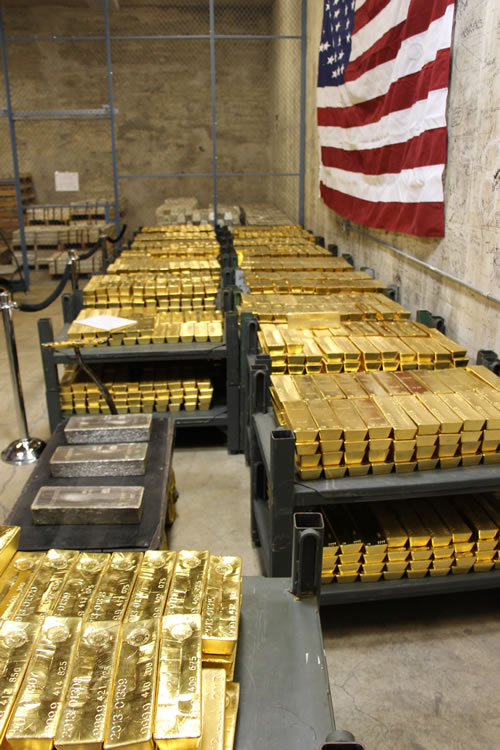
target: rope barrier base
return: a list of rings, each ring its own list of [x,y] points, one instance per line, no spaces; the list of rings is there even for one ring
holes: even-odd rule
[[[31,464],[37,461],[47,444],[43,440],[36,438],[22,438],[12,442],[2,451],[1,456],[2,460],[7,463],[17,465],[24,465]]]

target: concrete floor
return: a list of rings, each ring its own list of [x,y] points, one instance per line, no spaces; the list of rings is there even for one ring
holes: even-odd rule
[[[473,594],[323,608],[321,615],[334,707],[338,726],[352,731],[368,750],[500,750],[500,713],[497,706],[500,689],[500,597],[493,591]],[[243,558],[244,575],[260,575],[258,555],[251,545],[249,529],[249,472],[241,455],[228,455],[224,447],[212,445],[208,447],[178,447],[175,452],[174,465],[179,493],[178,516],[170,535],[170,546],[175,549],[209,548],[213,553],[238,554]],[[45,439],[49,437],[36,325],[37,315],[15,312],[14,317],[29,424],[32,435]],[[4,393],[4,407],[0,416],[1,448],[19,436],[13,412],[4,341],[1,333],[0,386]],[[0,523],[5,517],[31,472],[31,468],[12,468],[0,462]],[[44,272],[36,273],[29,300],[42,300],[54,285]],[[61,327],[60,302],[56,302],[43,314],[53,319],[55,332]],[[201,431],[195,438],[198,443],[204,439]]]

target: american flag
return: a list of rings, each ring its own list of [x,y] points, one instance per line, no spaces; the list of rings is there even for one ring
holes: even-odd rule
[[[443,174],[446,157],[446,112],[454,0],[324,0],[324,15],[319,57],[317,103],[321,153],[320,188],[323,201],[338,214],[367,226],[427,237],[444,235]]]

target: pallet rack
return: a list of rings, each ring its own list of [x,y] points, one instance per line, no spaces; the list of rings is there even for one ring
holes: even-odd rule
[[[214,426],[227,429],[227,449],[231,452],[239,452],[239,352],[236,313],[230,311],[225,314],[224,339],[223,343],[189,343],[124,346],[117,347],[103,346],[90,347],[83,352],[84,359],[90,366],[97,364],[124,364],[128,362],[154,363],[193,362],[226,362],[225,394],[220,400],[215,402],[209,410],[166,412],[165,415],[175,416],[176,427],[191,427]],[[59,400],[59,382],[57,365],[75,363],[75,356],[72,349],[58,349],[46,348],[41,345],[57,341],[66,340],[67,323],[55,340],[50,319],[42,318],[38,324],[48,414],[50,429],[54,430],[63,417]],[[157,413],[156,418],[163,416]]]

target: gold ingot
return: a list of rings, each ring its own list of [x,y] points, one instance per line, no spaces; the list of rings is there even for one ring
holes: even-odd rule
[[[324,467],[324,472],[325,478],[330,479],[334,479],[343,477],[347,471],[347,467],[345,466],[339,466],[331,467],[333,466]]]
[[[90,607],[97,587],[109,563],[110,556],[105,553],[96,553],[82,552],[65,582],[54,610],[54,615],[61,617],[85,617]]]
[[[21,528],[18,526],[0,526],[0,575],[2,574],[18,549]]]
[[[239,705],[240,687],[239,683],[230,682],[226,684],[226,699],[225,706],[224,729],[224,750],[233,750],[234,746],[238,709]]]
[[[304,456],[316,454],[318,450],[319,443],[314,441],[315,442],[304,442],[296,441],[295,447],[296,449],[296,454],[299,456]]]
[[[398,441],[414,440],[417,430],[417,426],[395,399],[389,396],[377,396],[372,397],[375,403],[383,414],[392,427],[394,439]]]
[[[231,682],[234,678],[235,667],[236,661],[237,643],[235,643],[232,653],[230,655],[218,654],[202,654],[202,667],[207,668],[224,669],[226,674],[226,680]]]
[[[129,551],[125,552],[112,552],[109,564],[102,577],[89,606],[87,617],[91,622],[104,621],[120,621],[126,610],[142,558],[142,553]]]
[[[219,654],[230,655],[233,651],[238,638],[241,596],[241,561],[240,557],[218,556],[210,555],[208,577],[202,612],[202,649],[204,654]]]
[[[344,447],[345,461],[347,465],[357,464],[361,464],[364,458],[368,445],[368,441],[346,441],[344,443]]]
[[[337,583],[352,583],[356,581],[358,577],[358,572],[350,573],[340,573],[340,572],[335,575],[335,579]]]
[[[418,561],[413,561],[409,563],[408,571],[427,571],[431,564],[430,560],[420,560]]]
[[[474,572],[487,572],[491,570],[494,566],[494,563],[491,561],[485,561],[483,562],[475,562],[473,566]]]
[[[375,463],[384,462],[387,458],[392,443],[392,439],[369,439],[368,456],[368,461],[371,463]]]
[[[301,479],[308,480],[318,479],[321,475],[322,471],[321,465],[319,468],[310,468],[304,469],[297,466],[297,471]]]
[[[202,689],[201,678],[202,667],[201,650],[201,621],[199,615],[167,615],[161,619],[161,642],[157,697],[153,736],[159,750],[195,750],[199,747],[201,735],[201,693]]]
[[[8,725],[5,737],[11,750],[52,750],[54,740],[68,686],[82,624],[81,618],[62,618],[47,616],[41,626],[19,695]]]
[[[339,441],[342,437],[343,426],[337,418],[335,413],[331,407],[329,402],[325,400],[313,400],[308,402],[308,408],[318,428],[320,441]]]
[[[163,615],[176,561],[176,553],[171,551],[156,551],[148,550],[144,554],[137,576],[130,600],[124,618],[124,622],[134,622],[159,618]]]
[[[209,555],[208,551],[189,551],[183,550],[178,553],[177,560],[167,601],[166,614],[201,614],[202,610],[206,584],[208,573]]]
[[[369,472],[371,467],[369,463],[363,464],[355,464],[347,466],[349,476],[366,476]]]
[[[151,620],[146,620],[136,623],[124,623],[116,661],[116,670],[111,699],[111,704],[104,746],[107,750],[126,750],[148,750],[154,745],[152,740],[155,705],[161,618]]]
[[[70,679],[55,737],[56,750],[80,750],[81,747],[98,750],[102,747],[107,729],[106,723],[111,701],[115,664],[121,627],[119,623],[98,622],[88,623],[83,626],[74,661]]]
[[[16,621],[35,621],[42,622],[46,616],[52,614],[57,602],[60,593],[68,576],[78,557],[79,552],[71,550],[58,550],[52,549],[47,552],[30,583],[29,588],[25,589],[25,593],[17,608],[15,615]]]
[[[426,577],[428,570],[429,569],[421,570],[414,570],[408,569],[406,572],[408,579],[418,579]]]
[[[440,468],[444,470],[449,469],[453,469],[459,466],[461,460],[461,456],[457,456],[455,457],[448,457],[440,458],[439,461]]]
[[[423,560],[429,561],[433,555],[432,549],[428,548],[412,548],[410,551],[410,559],[413,563],[413,561],[425,561]]]
[[[224,741],[225,737],[224,726],[224,721],[226,697],[226,674],[224,669],[202,668],[202,728],[200,750],[224,750]]]
[[[391,424],[387,421],[383,414],[371,400],[366,398],[357,398],[352,401],[356,409],[367,426],[370,440],[387,438],[391,435],[392,428]]]
[[[16,699],[22,683],[32,652],[34,644],[39,634],[40,624],[28,622],[16,622],[5,618],[0,624],[0,693],[2,697],[0,704],[0,743],[3,747],[6,728]]]
[[[396,473],[410,473],[416,469],[417,463],[416,461],[410,461],[408,462],[400,462],[395,464],[395,469]]]
[[[396,401],[404,410],[407,414],[417,426],[417,448],[418,446],[418,436],[435,435],[439,432],[440,423],[434,416],[415,395],[409,395],[407,396],[395,396]],[[398,377],[405,375],[411,375],[411,373],[398,373]]]
[[[332,452],[337,452],[342,451],[344,440],[320,440],[320,446],[321,452],[324,454]]]
[[[339,466],[342,462],[344,455],[343,451],[333,452],[325,453],[321,454],[322,465],[326,468],[327,467],[335,466]]]
[[[440,396],[430,393],[422,393],[417,395],[419,399],[438,420],[440,424],[440,433],[459,433],[463,428],[464,424],[463,420],[451,409],[447,405]]]
[[[382,463],[374,463],[370,464],[373,475],[383,475],[391,473],[393,469],[395,464],[391,462],[386,462]]]
[[[433,556],[435,560],[440,560],[449,559],[454,557],[455,550],[453,545],[448,547],[433,547]],[[434,541],[433,539],[430,541]]]
[[[45,552],[17,552],[0,578],[0,619],[13,619],[25,593],[29,588],[45,556]]]
[[[387,570],[383,572],[383,576],[384,580],[397,580],[401,578],[402,578],[405,573],[404,569],[401,571]]]
[[[298,456],[297,459],[297,464],[300,469],[317,468],[323,455],[320,453],[315,453],[317,454]]]
[[[384,503],[373,505],[373,511],[382,530],[388,545],[388,552],[392,549],[396,549],[401,550],[405,548],[408,541],[408,536],[406,531],[403,527],[398,517],[392,508],[387,507]]]
[[[500,453],[483,453],[483,463],[486,465],[496,464],[500,463]]]
[[[318,434],[318,428],[307,406],[304,402],[298,401],[296,402],[287,402],[283,403],[286,421],[295,434],[296,440],[300,442],[313,442],[317,440]]]
[[[416,445],[416,440],[393,440],[393,455],[395,463],[402,462],[409,462],[413,457]]]

